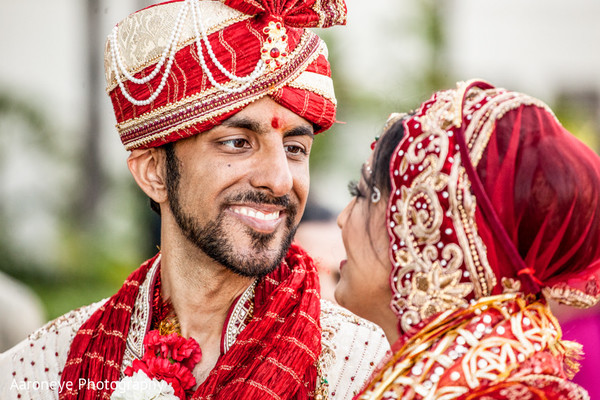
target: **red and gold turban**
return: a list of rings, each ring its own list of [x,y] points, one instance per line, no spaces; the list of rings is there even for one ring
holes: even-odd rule
[[[298,1],[276,0],[175,0],[155,5],[132,14],[116,26],[107,41],[105,56],[107,91],[112,101],[121,140],[128,150],[154,147],[188,137],[216,126],[252,102],[267,95],[314,125],[316,133],[329,129],[335,120],[336,103],[325,44],[316,34],[305,29],[309,27],[328,27],[346,22],[346,8],[344,0],[304,0]]]

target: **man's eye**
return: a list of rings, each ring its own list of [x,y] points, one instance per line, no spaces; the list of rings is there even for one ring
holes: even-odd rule
[[[285,148],[287,152],[295,155],[302,154],[306,154],[306,152],[302,147],[293,145],[286,145]]]
[[[238,149],[242,149],[248,147],[249,145],[248,141],[244,139],[238,138],[234,139],[232,139],[220,142],[223,144],[223,145]]]

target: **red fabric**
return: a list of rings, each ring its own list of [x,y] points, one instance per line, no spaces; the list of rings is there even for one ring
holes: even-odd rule
[[[172,109],[173,105],[193,96],[200,96],[196,104],[202,109],[192,117],[162,122],[152,121],[150,125],[159,127],[159,132],[175,128],[184,122],[188,125],[164,135],[157,135],[157,130],[123,132],[121,139],[126,146],[143,138],[145,143],[135,144],[135,148],[155,147],[203,132],[219,124],[258,98],[269,95],[282,105],[312,123],[317,133],[329,129],[335,121],[335,104],[329,99],[309,90],[288,87],[284,84],[291,78],[306,70],[330,77],[331,73],[328,61],[322,55],[310,63],[306,62],[317,54],[321,41],[314,35],[300,48],[300,41],[306,27],[324,27],[345,23],[346,7],[344,1],[286,0],[229,0],[224,3],[230,7],[254,17],[244,21],[234,23],[210,34],[208,38],[215,56],[226,69],[237,76],[245,76],[252,72],[260,59],[262,46],[268,36],[262,31],[269,21],[281,21],[286,30],[289,59],[282,67],[264,75],[241,93],[227,93],[219,90],[209,95],[203,95],[213,87],[201,67],[195,42],[176,52],[171,71],[160,94],[152,103],[142,106],[134,105],[127,100],[117,85],[109,93],[118,123],[134,120],[142,115],[145,119],[151,112],[166,117],[179,110]],[[159,85],[162,78],[161,72],[149,82],[141,85],[126,81],[122,82],[134,99],[148,99]],[[229,82],[229,78],[222,74],[203,48],[204,58],[208,68],[218,83],[223,84]],[[134,76],[141,78],[150,74],[156,66],[155,61]],[[208,114],[212,114],[210,119],[201,118]]]
[[[152,311],[150,327],[151,330],[159,329],[160,323],[164,320],[173,312],[173,308],[171,303],[169,299],[163,299],[161,294],[161,290],[162,284],[160,270],[156,274],[155,282],[152,297]]]
[[[120,123],[181,100],[197,93],[201,93],[213,87],[203,72],[198,58],[196,43],[192,43],[178,51],[175,56],[171,72],[166,81],[164,89],[154,102],[144,106],[138,106],[129,102],[118,87],[110,92],[117,120]],[[261,32],[264,24],[256,21],[243,21],[229,26],[208,36],[210,42],[215,55],[219,61],[228,71],[239,76],[245,76],[251,73],[260,57],[262,42],[252,31]],[[148,98],[158,86],[162,78],[162,73],[158,75],[145,85],[136,84],[129,81],[123,82],[128,92],[136,99]],[[209,69],[217,82],[222,84],[230,80],[215,65],[209,57],[205,56],[205,60]],[[303,30],[291,28],[287,29],[289,48],[296,48]],[[149,75],[155,68],[154,63],[135,76],[139,78]],[[240,49],[232,54],[232,49]]]
[[[171,73],[167,79],[162,93],[154,102],[144,106],[136,106],[129,102],[118,87],[110,92],[116,118],[119,123],[133,119],[153,110],[165,107],[195,94],[204,92],[212,86],[202,71],[196,55],[196,45],[192,44],[179,51],[176,55]],[[316,133],[329,129],[335,120],[336,106],[328,99],[306,90],[285,86],[270,95],[273,100],[314,124]],[[154,140],[138,148],[155,147],[209,130],[239,112],[245,106],[241,106],[225,111],[210,119],[176,131],[166,136]],[[133,98],[147,98],[159,84],[161,78],[160,74],[145,85],[137,85],[128,81],[123,83]],[[241,76],[251,72],[258,58],[245,62],[254,51],[243,52],[241,60],[237,60],[235,73]],[[324,56],[320,56],[307,67],[306,71],[318,73],[322,75],[331,76],[331,70],[328,62]],[[208,112],[219,108],[224,109],[228,105],[226,98],[207,102],[204,108]],[[207,59],[209,67],[214,74],[216,80],[220,83],[226,82],[227,78]],[[120,137],[124,144],[144,137],[136,133]],[[155,66],[148,66],[138,77],[145,76],[153,70]],[[217,50],[220,46],[216,46],[215,53],[228,70],[232,66],[220,58]],[[294,40],[294,34],[290,33],[290,41]],[[260,48],[256,42],[256,55]],[[215,35],[210,35],[208,39],[213,40]],[[249,92],[245,96],[251,97],[253,93]],[[246,33],[247,37],[255,37]],[[221,51],[226,51],[221,47]]]
[[[594,296],[599,295],[598,284],[600,277],[600,157],[563,128],[547,110],[533,106],[523,106],[509,112],[498,122],[477,169],[485,189],[506,231],[516,247],[524,262],[542,286],[552,286],[561,282]],[[514,277],[516,272],[508,261],[495,234],[489,230],[485,215],[480,215],[479,222],[480,232],[488,249],[489,262],[498,265],[499,276]]]
[[[398,317],[400,333],[413,333],[419,323],[445,310],[466,306],[471,299],[503,293],[507,288],[540,296],[542,291],[550,299],[581,307],[592,306],[600,297],[600,157],[564,129],[549,109],[540,101],[525,95],[500,89],[483,82],[459,84],[458,89],[437,92],[414,113],[401,121],[405,134],[392,153],[389,169],[391,188],[386,217],[390,242],[389,253],[391,265],[390,284],[393,297],[390,306]]]
[[[255,306],[254,317],[245,329],[241,332],[232,348],[221,358],[204,383],[202,383],[194,395],[193,399],[271,399],[275,398],[296,399],[314,398],[317,375],[316,364],[321,350],[320,307],[320,298],[317,271],[313,261],[300,247],[292,245],[285,262],[258,285],[255,292]]]
[[[317,4],[317,0],[306,0],[302,1],[294,0],[222,0],[223,3],[232,8],[249,15],[261,15],[274,16],[282,21],[287,25],[293,27],[315,27],[326,28],[338,24],[344,23],[347,10],[345,2],[333,0],[320,0]],[[184,1],[182,0],[170,0],[159,4],[165,4]],[[321,21],[318,11],[325,17]],[[158,5],[152,5],[145,8],[151,8]]]
[[[120,369],[123,358],[127,334],[130,324],[132,309],[140,287],[156,257],[146,262],[129,276],[120,290],[101,307],[81,326],[72,343],[62,375],[59,397],[62,400],[77,400],[109,399],[111,390],[104,387],[100,390],[94,390],[94,385],[106,381],[118,381],[120,377]],[[80,388],[80,382],[86,382],[84,386]]]
[[[225,0],[224,3],[233,8],[250,15],[264,14],[276,16],[282,20],[286,25],[294,27],[329,27],[338,22],[340,15],[335,12],[340,3],[339,1],[331,0],[320,1],[319,8],[329,17],[320,22],[320,15],[315,11],[315,6],[316,0],[309,0],[305,1],[291,0]],[[340,14],[345,14],[346,7],[342,1],[342,6],[344,11]]]
[[[370,384],[355,399],[404,399],[443,398],[444,394],[454,393],[457,399],[465,400],[470,399],[518,399],[527,394],[536,394],[530,399],[574,399],[584,392],[579,386],[568,381],[569,364],[577,359],[577,355],[567,352],[560,343],[552,338],[560,338],[558,325],[544,301],[536,301],[533,296],[502,296],[490,297],[466,309],[460,308],[448,313],[442,318],[435,318],[420,324],[418,335],[403,335],[392,347],[393,354],[374,375]],[[427,388],[427,382],[433,383],[428,391],[414,392],[415,387]],[[373,395],[374,390],[380,393],[395,393],[395,397],[385,395],[378,397]]]
[[[193,399],[229,399],[236,398],[269,399],[277,398],[298,399],[313,398],[317,379],[316,363],[321,350],[320,305],[319,285],[316,268],[312,260],[300,247],[292,245],[285,260],[280,267],[263,279],[256,289],[254,317],[227,353],[221,357],[207,379],[198,388]],[[72,344],[62,378],[60,400],[106,399],[110,398],[111,388],[96,391],[87,387],[79,388],[79,379],[84,379],[88,382],[118,382],[132,311],[140,284],[145,278],[154,259],[146,262],[127,279],[124,286],[81,326]],[[66,391],[72,385],[74,391]]]

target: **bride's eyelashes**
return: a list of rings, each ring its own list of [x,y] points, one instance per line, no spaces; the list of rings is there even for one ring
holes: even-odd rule
[[[364,195],[361,191],[359,187],[358,181],[354,180],[348,183],[348,190],[350,194],[351,195],[357,198],[364,197]]]

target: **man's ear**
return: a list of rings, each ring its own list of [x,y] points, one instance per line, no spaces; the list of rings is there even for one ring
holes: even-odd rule
[[[132,151],[127,161],[129,169],[139,187],[146,193],[146,195],[159,204],[167,201],[167,192],[165,176],[165,166],[164,168],[165,159],[164,152],[156,148],[148,149],[136,149]]]

